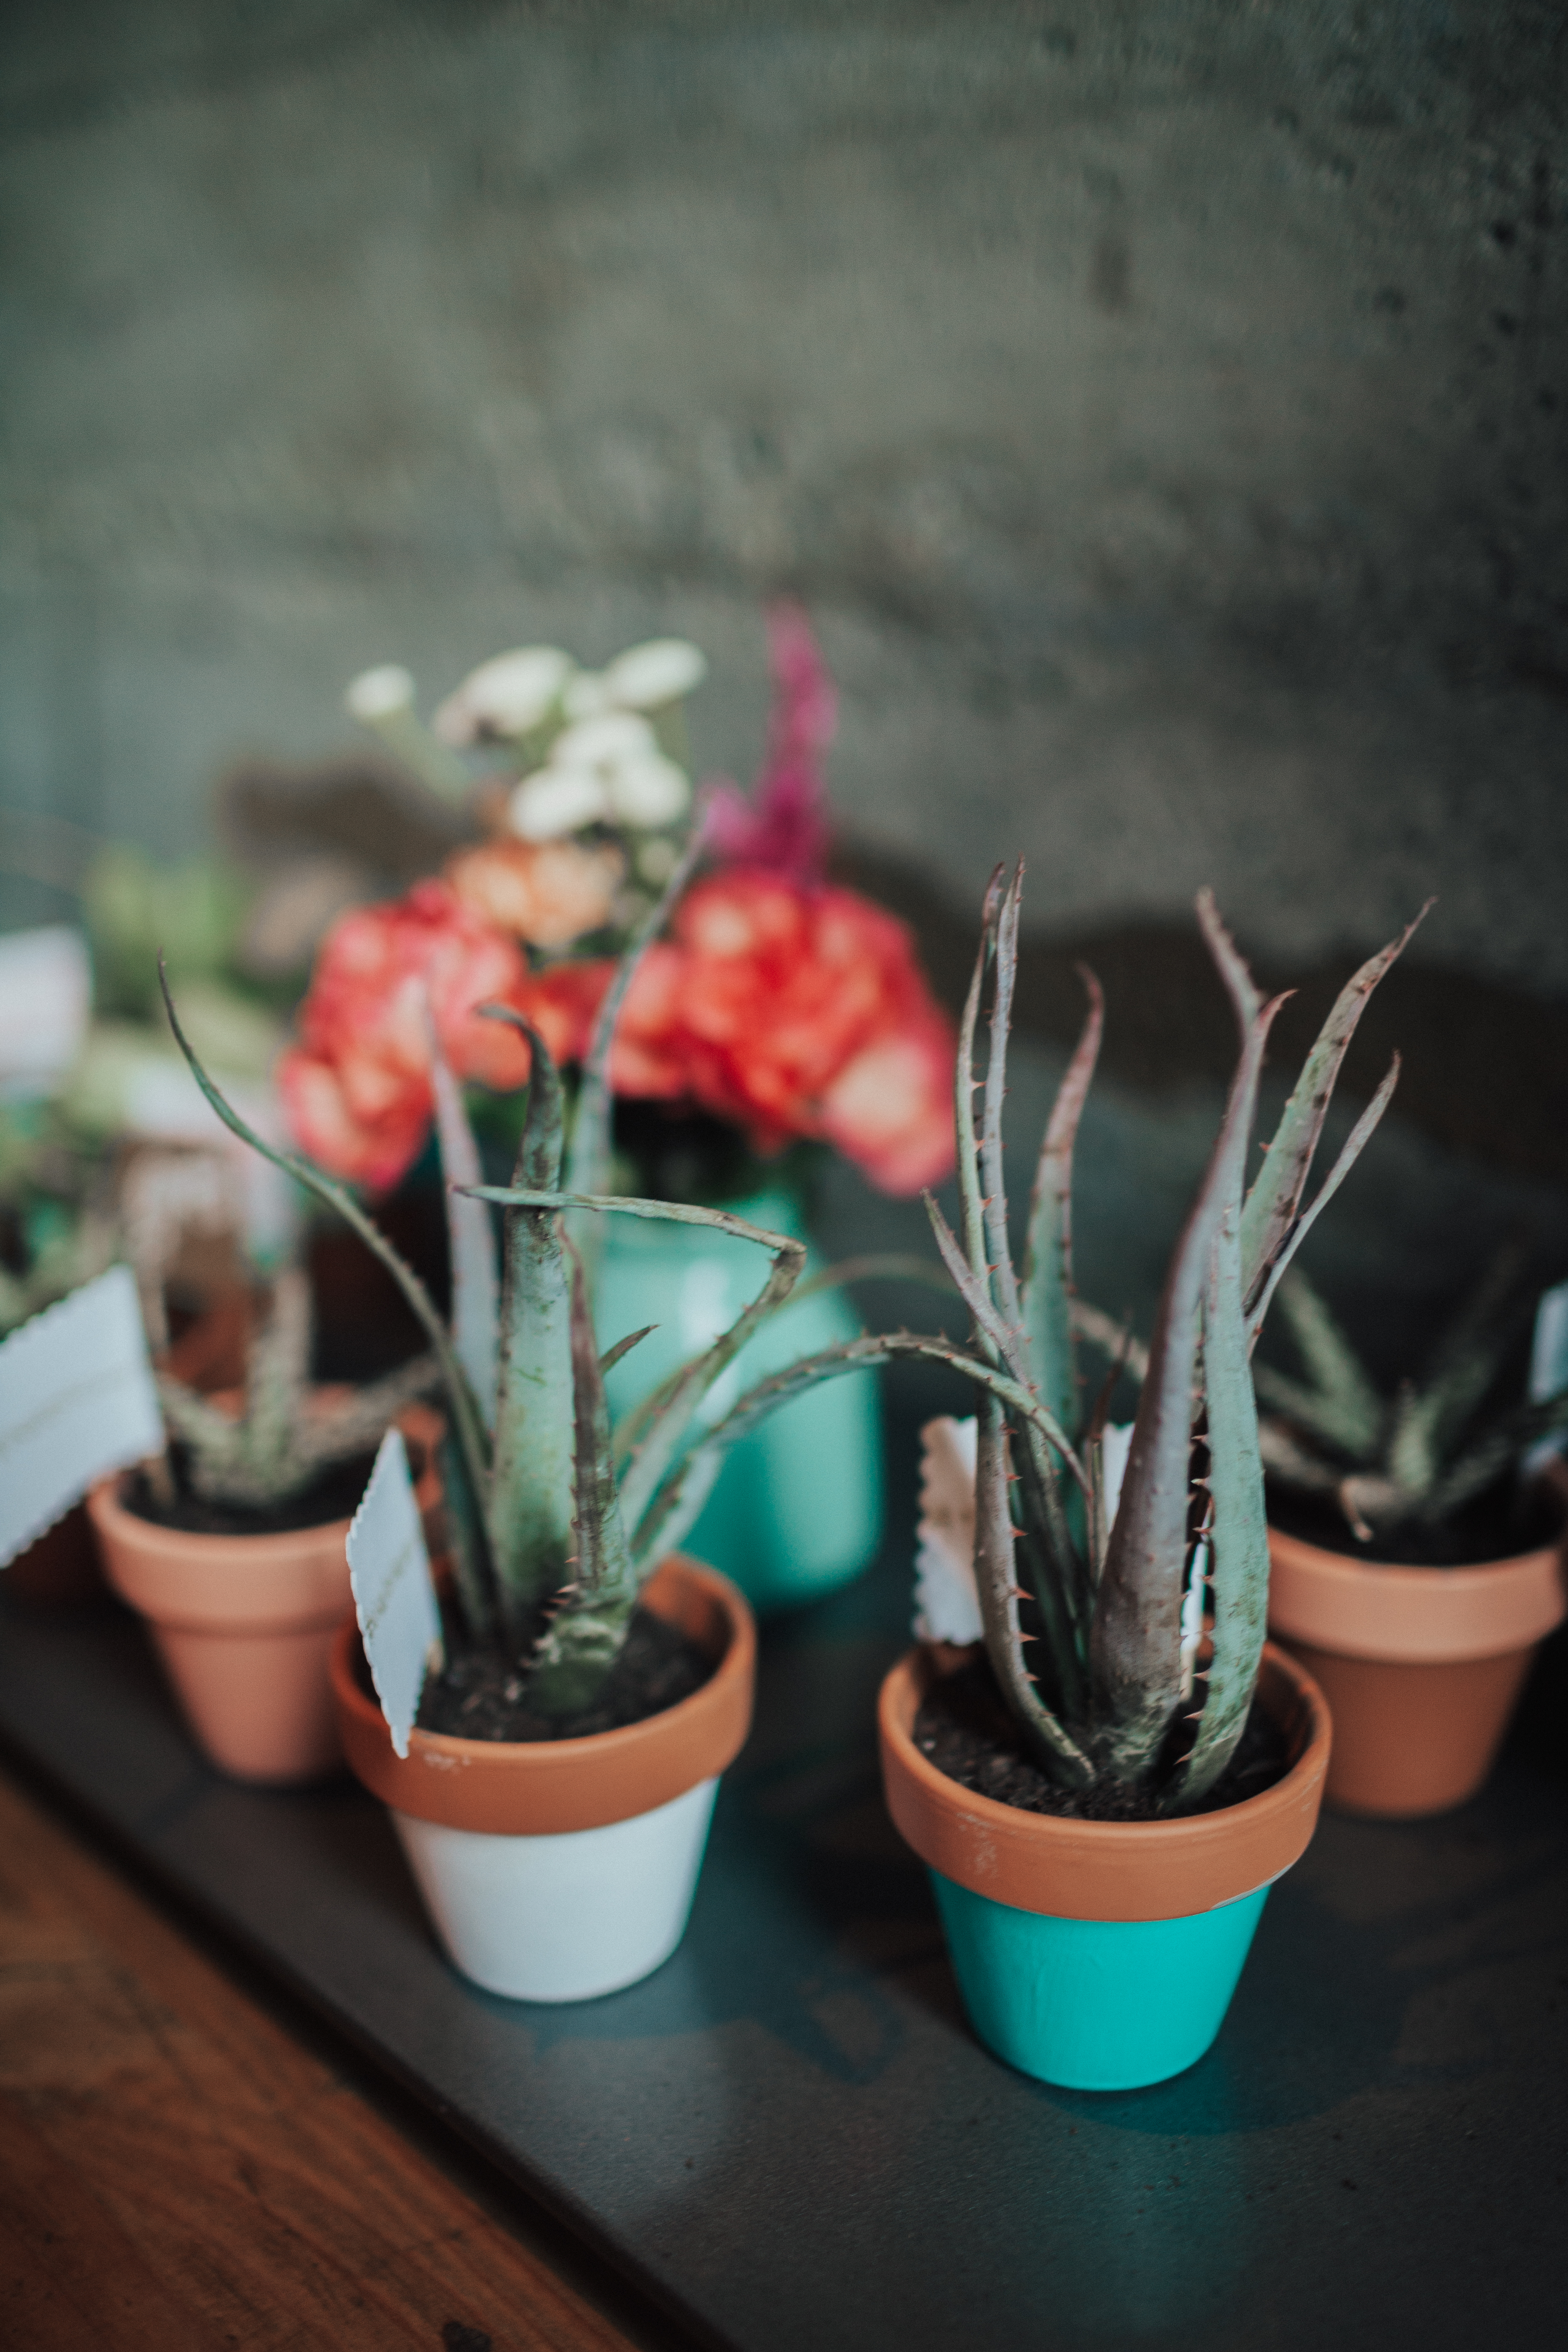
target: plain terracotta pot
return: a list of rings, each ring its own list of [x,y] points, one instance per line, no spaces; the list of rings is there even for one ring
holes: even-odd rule
[[[407,1758],[398,1759],[378,1704],[364,1685],[359,1628],[350,1616],[334,1643],[331,1671],[343,1746],[355,1775],[385,1803],[440,1941],[456,1966],[475,1982],[507,1998],[554,2002],[596,1998],[640,1980],[670,1956],[686,1929],[720,1774],[737,1754],[750,1729],[756,1642],[751,1612],[739,1591],[713,1570],[674,1554],[648,1580],[646,1605],[691,1636],[718,1661],[709,1683],[677,1705],[637,1724],[584,1738],[533,1743],[492,1742],[413,1730]]]
[[[1493,1563],[1448,1570],[1393,1566],[1336,1553],[1270,1529],[1269,1630],[1322,1685],[1332,1714],[1335,1739],[1325,1799],[1339,1810],[1378,1818],[1418,1818],[1447,1811],[1475,1795],[1489,1773],[1537,1647],[1568,1612],[1562,1543]]]
[[[107,1589],[85,1500],[73,1507],[8,1565],[0,1590],[32,1605],[49,1608],[74,1606],[103,1596]],[[243,1380],[250,1299],[244,1294],[226,1297],[197,1318],[165,1352],[161,1363],[176,1378],[203,1393]]]
[[[213,1536],[160,1527],[122,1507],[123,1477],[101,1481],[89,1496],[88,1506],[110,1585],[148,1621],[161,1659],[194,1735],[213,1762],[235,1779],[282,1785],[318,1779],[342,1763],[329,1672],[332,1641],[352,1601],[346,1551],[349,1519],[284,1533]],[[425,1456],[416,1492],[429,1528],[442,1507],[436,1449],[444,1423],[434,1411],[413,1405],[398,1416],[398,1426]]]
[[[1082,2091],[1126,2091],[1167,2079],[1200,2060],[1221,2027],[1271,1885],[1300,1856],[1314,1831],[1331,1739],[1326,1706],[1309,1677],[1271,1644],[1265,1649],[1258,1685],[1263,1706],[1289,1738],[1290,1768],[1276,1786],[1236,1806],[1186,1819],[1131,1823],[1075,1821],[1024,1811],[960,1787],[922,1755],[913,1738],[918,1709],[942,1669],[926,1652],[910,1652],[883,1682],[879,1714],[884,1786],[894,1823],[928,1868],[963,2001],[980,2041],[1013,2066],[1045,2082]]]
[[[755,1665],[755,1631],[751,1611],[737,1589],[717,1572],[678,1553],[662,1562],[643,1590],[644,1605],[687,1633],[720,1663],[706,1685],[676,1706],[637,1724],[580,1738],[526,1743],[476,1740],[414,1729],[406,1759],[398,1759],[378,1702],[360,1680],[359,1627],[351,1617],[340,1627],[332,1653],[331,1679],[344,1751],[351,1768],[369,1790],[395,1811],[455,1828],[498,1834],[552,1833],[590,1829],[651,1810],[726,1768],[739,1751],[749,1730]]]
[[[1027,1812],[965,1789],[937,1769],[913,1743],[914,1717],[937,1676],[935,1667],[920,1648],[908,1653],[883,1682],[879,1711],[884,1783],[892,1821],[917,1854],[945,1877],[1018,1910],[1104,1922],[1172,1918],[1215,1908],[1271,1882],[1298,1860],[1313,1834],[1330,1750],[1329,1717],[1311,1678],[1271,1643],[1265,1646],[1258,1687],[1266,1711],[1285,1730],[1291,1754],[1290,1769],[1274,1787],[1237,1805],[1183,1819],[1141,1822],[1095,1822]]]

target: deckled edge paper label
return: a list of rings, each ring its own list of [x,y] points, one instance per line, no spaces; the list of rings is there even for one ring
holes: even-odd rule
[[[983,1627],[973,1562],[974,1537],[977,1423],[973,1417],[962,1420],[943,1415],[923,1425],[920,1520],[916,1568],[916,1638],[966,1645],[982,1639]]]
[[[1533,1328],[1528,1397],[1531,1403],[1543,1403],[1558,1395],[1568,1384],[1568,1282],[1543,1292],[1539,1301]],[[1552,1459],[1564,1449],[1564,1436],[1560,1433],[1542,1439],[1527,1452],[1522,1467],[1526,1477],[1536,1475]]]
[[[403,1435],[394,1428],[383,1438],[370,1482],[347,1535],[347,1556],[358,1623],[373,1680],[397,1757],[405,1759],[427,1671],[439,1671],[443,1659],[440,1617]]]
[[[117,1265],[35,1317],[0,1344],[0,1566],[10,1561],[59,1518],[99,1477],[163,1451],[164,1436],[133,1276],[128,1266]]]

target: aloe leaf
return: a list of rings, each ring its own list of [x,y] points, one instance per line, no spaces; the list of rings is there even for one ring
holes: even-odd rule
[[[1568,1430],[1568,1391],[1549,1399],[1522,1406],[1499,1423],[1461,1456],[1432,1488],[1417,1514],[1425,1525],[1436,1525],[1487,1489],[1537,1443]]]
[[[486,1437],[446,1328],[422,1282],[348,1192],[302,1159],[268,1144],[229,1104],[204,1069],[181,1028],[161,956],[158,977],[173,1034],[206,1100],[229,1130],[341,1215],[389,1273],[428,1338],[441,1370],[457,1446],[450,1458],[478,1509],[485,1493],[489,1468]]]
[[[1173,1257],[1150,1350],[1150,1370],[1141,1394],[1120,1505],[1110,1531],[1091,1636],[1091,1667],[1104,1769],[1112,1779],[1137,1787],[1154,1761],[1181,1696],[1180,1617],[1187,1538],[1192,1433],[1197,1393],[1199,1321],[1215,1235],[1227,1206],[1239,1196],[1265,1044],[1283,998],[1263,1004],[1205,890],[1198,898],[1199,921],[1232,1002],[1244,1042],[1207,1170]]]
[[[1255,1347],[1275,1296],[1294,1258],[1321,1213],[1337,1192],[1383,1118],[1395,1089],[1401,1066],[1400,1055],[1394,1054],[1389,1070],[1372,1100],[1354,1125],[1331,1171],[1310,1205],[1300,1214],[1266,1277],[1262,1289],[1249,1313],[1249,1343]]]
[[[1010,1330],[967,1265],[933,1196],[928,1192],[922,1196],[943,1261],[977,1324],[977,1341],[989,1340],[997,1360],[1032,1398],[1035,1407],[1034,1426],[1046,1434],[1084,1493],[1088,1493],[1088,1475],[1070,1437],[1050,1408],[1037,1397],[1032,1369],[1017,1327]]]
[[[646,1338],[658,1328],[658,1325],[650,1324],[625,1336],[601,1355],[599,1364],[601,1376],[605,1376]]]
[[[1016,1556],[1016,1537],[1009,1504],[1010,1459],[1003,1407],[994,1395],[984,1394],[978,1401],[974,1570],[987,1654],[1011,1707],[1050,1779],[1073,1789],[1086,1787],[1094,1777],[1089,1759],[1047,1706],[1024,1664],[1023,1638],[1018,1617],[1018,1575]]]
[[[574,1579],[536,1647],[527,1692],[531,1705],[547,1717],[571,1717],[593,1706],[623,1645],[638,1593],[616,1488],[608,1413],[582,1261],[568,1241],[571,1262],[570,1326],[574,1411]]]
[[[964,1252],[977,1280],[987,1276],[987,1255],[973,1101],[977,1082],[973,1076],[974,1043],[984,980],[994,950],[1005,884],[1005,866],[999,865],[993,871],[984,901],[981,939],[962,1017],[954,1077],[954,1107],[957,1149],[956,1165]]]
[[[527,1107],[511,1188],[460,1187],[475,1201],[503,1197],[506,1205],[497,1427],[486,1517],[503,1621],[511,1638],[521,1637],[537,1606],[564,1583],[572,1541],[572,1499],[574,1449],[571,1279],[558,1215],[563,1121],[561,1080],[544,1039],[530,1022],[510,1008],[486,1008],[526,1034],[532,1053]]]
[[[968,1308],[976,1328],[976,1339],[1000,1362],[1005,1362],[1013,1375],[1032,1388],[1037,1384],[1019,1326],[1009,1326],[994,1300],[986,1281],[971,1268],[934,1196],[928,1189],[921,1195],[945,1271]]]
[[[497,1392],[500,1308],[500,1275],[495,1232],[489,1211],[462,1189],[481,1181],[479,1156],[458,1087],[435,1039],[432,1022],[432,1075],[442,1171],[444,1176],[452,1280],[452,1333],[455,1353],[469,1382],[479,1412],[493,1432]]]
[[[1192,1802],[1208,1792],[1228,1764],[1246,1727],[1266,1632],[1269,1561],[1264,1486],[1243,1303],[1239,1239],[1240,1184],[1222,1216],[1213,1249],[1204,1318],[1203,1361],[1213,1516],[1208,1554],[1214,1608],[1213,1651],[1194,1743],[1174,1780],[1170,1802]]]
[[[866,1336],[841,1342],[798,1361],[756,1383],[676,1462],[653,1499],[635,1525],[634,1553],[644,1575],[675,1539],[667,1533],[692,1468],[712,1455],[721,1456],[780,1407],[823,1380],[909,1358],[942,1365],[997,1397],[1011,1412],[1026,1419],[1033,1417],[1045,1433],[1046,1414],[1037,1397],[1010,1376],[941,1338],[901,1332]]]
[[[1346,1422],[1331,1398],[1266,1363],[1254,1363],[1253,1371],[1256,1394],[1261,1405],[1337,1457],[1339,1465],[1331,1475],[1336,1481],[1356,1466],[1370,1466],[1379,1456],[1375,1445],[1370,1454],[1349,1454],[1343,1443]]]
[[[1092,1582],[1089,1562],[1075,1542],[1047,1437],[1071,1471],[1080,1495],[1089,1497],[1089,1477],[1067,1432],[1038,1399],[1033,1367],[1021,1325],[1007,1327],[981,1282],[970,1270],[932,1195],[922,1196],[942,1260],[974,1318],[976,1348],[988,1350],[1035,1398],[1039,1418],[1030,1418],[1022,1426],[1028,1526],[1045,1544],[1064,1604],[1075,1622],[1088,1605]],[[1058,1644],[1062,1687],[1071,1687],[1076,1673],[1076,1648],[1071,1655],[1056,1599],[1041,1601],[1048,1624],[1063,1638]],[[1040,1579],[1042,1595],[1049,1579]]]
[[[188,1447],[195,1463],[206,1462],[230,1475],[239,1467],[243,1454],[243,1435],[239,1423],[166,1373],[153,1374],[163,1416],[169,1432]]]
[[[1083,1030],[1053,1102],[1034,1180],[1022,1295],[1022,1315],[1043,1397],[1065,1426],[1075,1427],[1079,1417],[1071,1244],[1071,1194],[1073,1160],[1078,1129],[1098,1058],[1103,1023],[1103,995],[1095,974],[1079,966],[1090,1003]]]
[[[1513,1234],[1503,1242],[1444,1335],[1422,1389],[1412,1400],[1390,1447],[1389,1467],[1397,1482],[1426,1487],[1496,1381],[1526,1315],[1521,1281],[1532,1252],[1527,1236]]]
[[[622,954],[598,1011],[581,1073],[564,1172],[565,1189],[578,1194],[602,1196],[609,1192],[612,1166],[613,1096],[609,1079],[609,1062],[618,1017],[644,953],[663,929],[688,885],[706,842],[710,803],[703,798],[680,857],[658,899],[637,928]],[[596,1251],[598,1230],[594,1221],[578,1219],[569,1226],[575,1244],[590,1265]]]
[[[1020,858],[1001,899],[996,919],[994,982],[980,1154],[984,1225],[991,1288],[1005,1328],[1015,1336],[1007,1354],[1019,1376],[1032,1383],[1038,1381],[1038,1370],[1030,1361],[1018,1283],[1011,1255],[1002,1133],[1007,1045],[1017,963],[1017,945],[1024,867]],[[1070,1425],[1072,1414],[1058,1415]]]
[[[1300,1444],[1288,1426],[1266,1415],[1259,1420],[1259,1452],[1265,1469],[1302,1491],[1336,1495],[1343,1482],[1343,1470],[1331,1465]]]
[[[1262,1365],[1254,1365],[1254,1376],[1259,1396],[1277,1410],[1281,1411],[1357,1465],[1369,1464],[1378,1455],[1386,1415],[1385,1406],[1345,1333],[1324,1299],[1299,1267],[1278,1288],[1279,1307],[1288,1325],[1291,1339],[1310,1378],[1310,1389],[1303,1388]]]
[[[1256,1309],[1269,1271],[1294,1226],[1340,1069],[1367,1002],[1435,901],[1430,898],[1401,934],[1362,965],[1341,992],[1307,1058],[1246,1202],[1241,1230],[1244,1295],[1250,1313]]]

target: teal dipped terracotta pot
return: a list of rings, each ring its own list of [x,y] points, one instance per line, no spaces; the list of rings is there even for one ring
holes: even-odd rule
[[[782,1408],[733,1450],[684,1545],[736,1582],[754,1608],[764,1611],[798,1605],[837,1589],[860,1573],[877,1554],[882,1528],[882,1444],[877,1375],[869,1370],[832,1379]],[[658,1327],[609,1373],[606,1384],[612,1416],[618,1416],[731,1324],[766,1279],[769,1259],[757,1245],[700,1228],[616,1215],[606,1219],[595,1281],[595,1324],[603,1347],[647,1324]],[[749,1342],[707,1400],[706,1419],[717,1422],[749,1386],[794,1361],[858,1335],[863,1327],[836,1289],[783,1307]],[[781,1188],[723,1204],[752,1224],[805,1238],[798,1204]],[[814,1254],[805,1273],[821,1269]]]
[[[964,2006],[979,2040],[1018,2070],[1061,2088],[1124,2091],[1165,2080],[1197,2063],[1218,2035],[1270,1886],[1303,1853],[1316,1826],[1330,1750],[1329,1712],[1315,1685],[1298,1664],[1270,1644],[1265,1649],[1258,1695],[1289,1742],[1289,1768],[1276,1786],[1234,1807],[1183,1819],[1145,1822],[1089,1822],[1022,1811],[966,1790],[938,1770],[913,1743],[914,1720],[939,1669],[926,1652],[911,1651],[885,1678],[879,1708],[882,1769],[889,1811],[903,1836],[928,1866]]]

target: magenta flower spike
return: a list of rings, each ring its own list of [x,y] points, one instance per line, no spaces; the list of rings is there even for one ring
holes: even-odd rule
[[[805,611],[794,603],[778,603],[769,609],[768,630],[773,695],[764,763],[751,797],[731,782],[717,786],[709,843],[722,865],[742,865],[807,883],[822,880],[830,835],[823,761],[837,728],[837,697]]]

